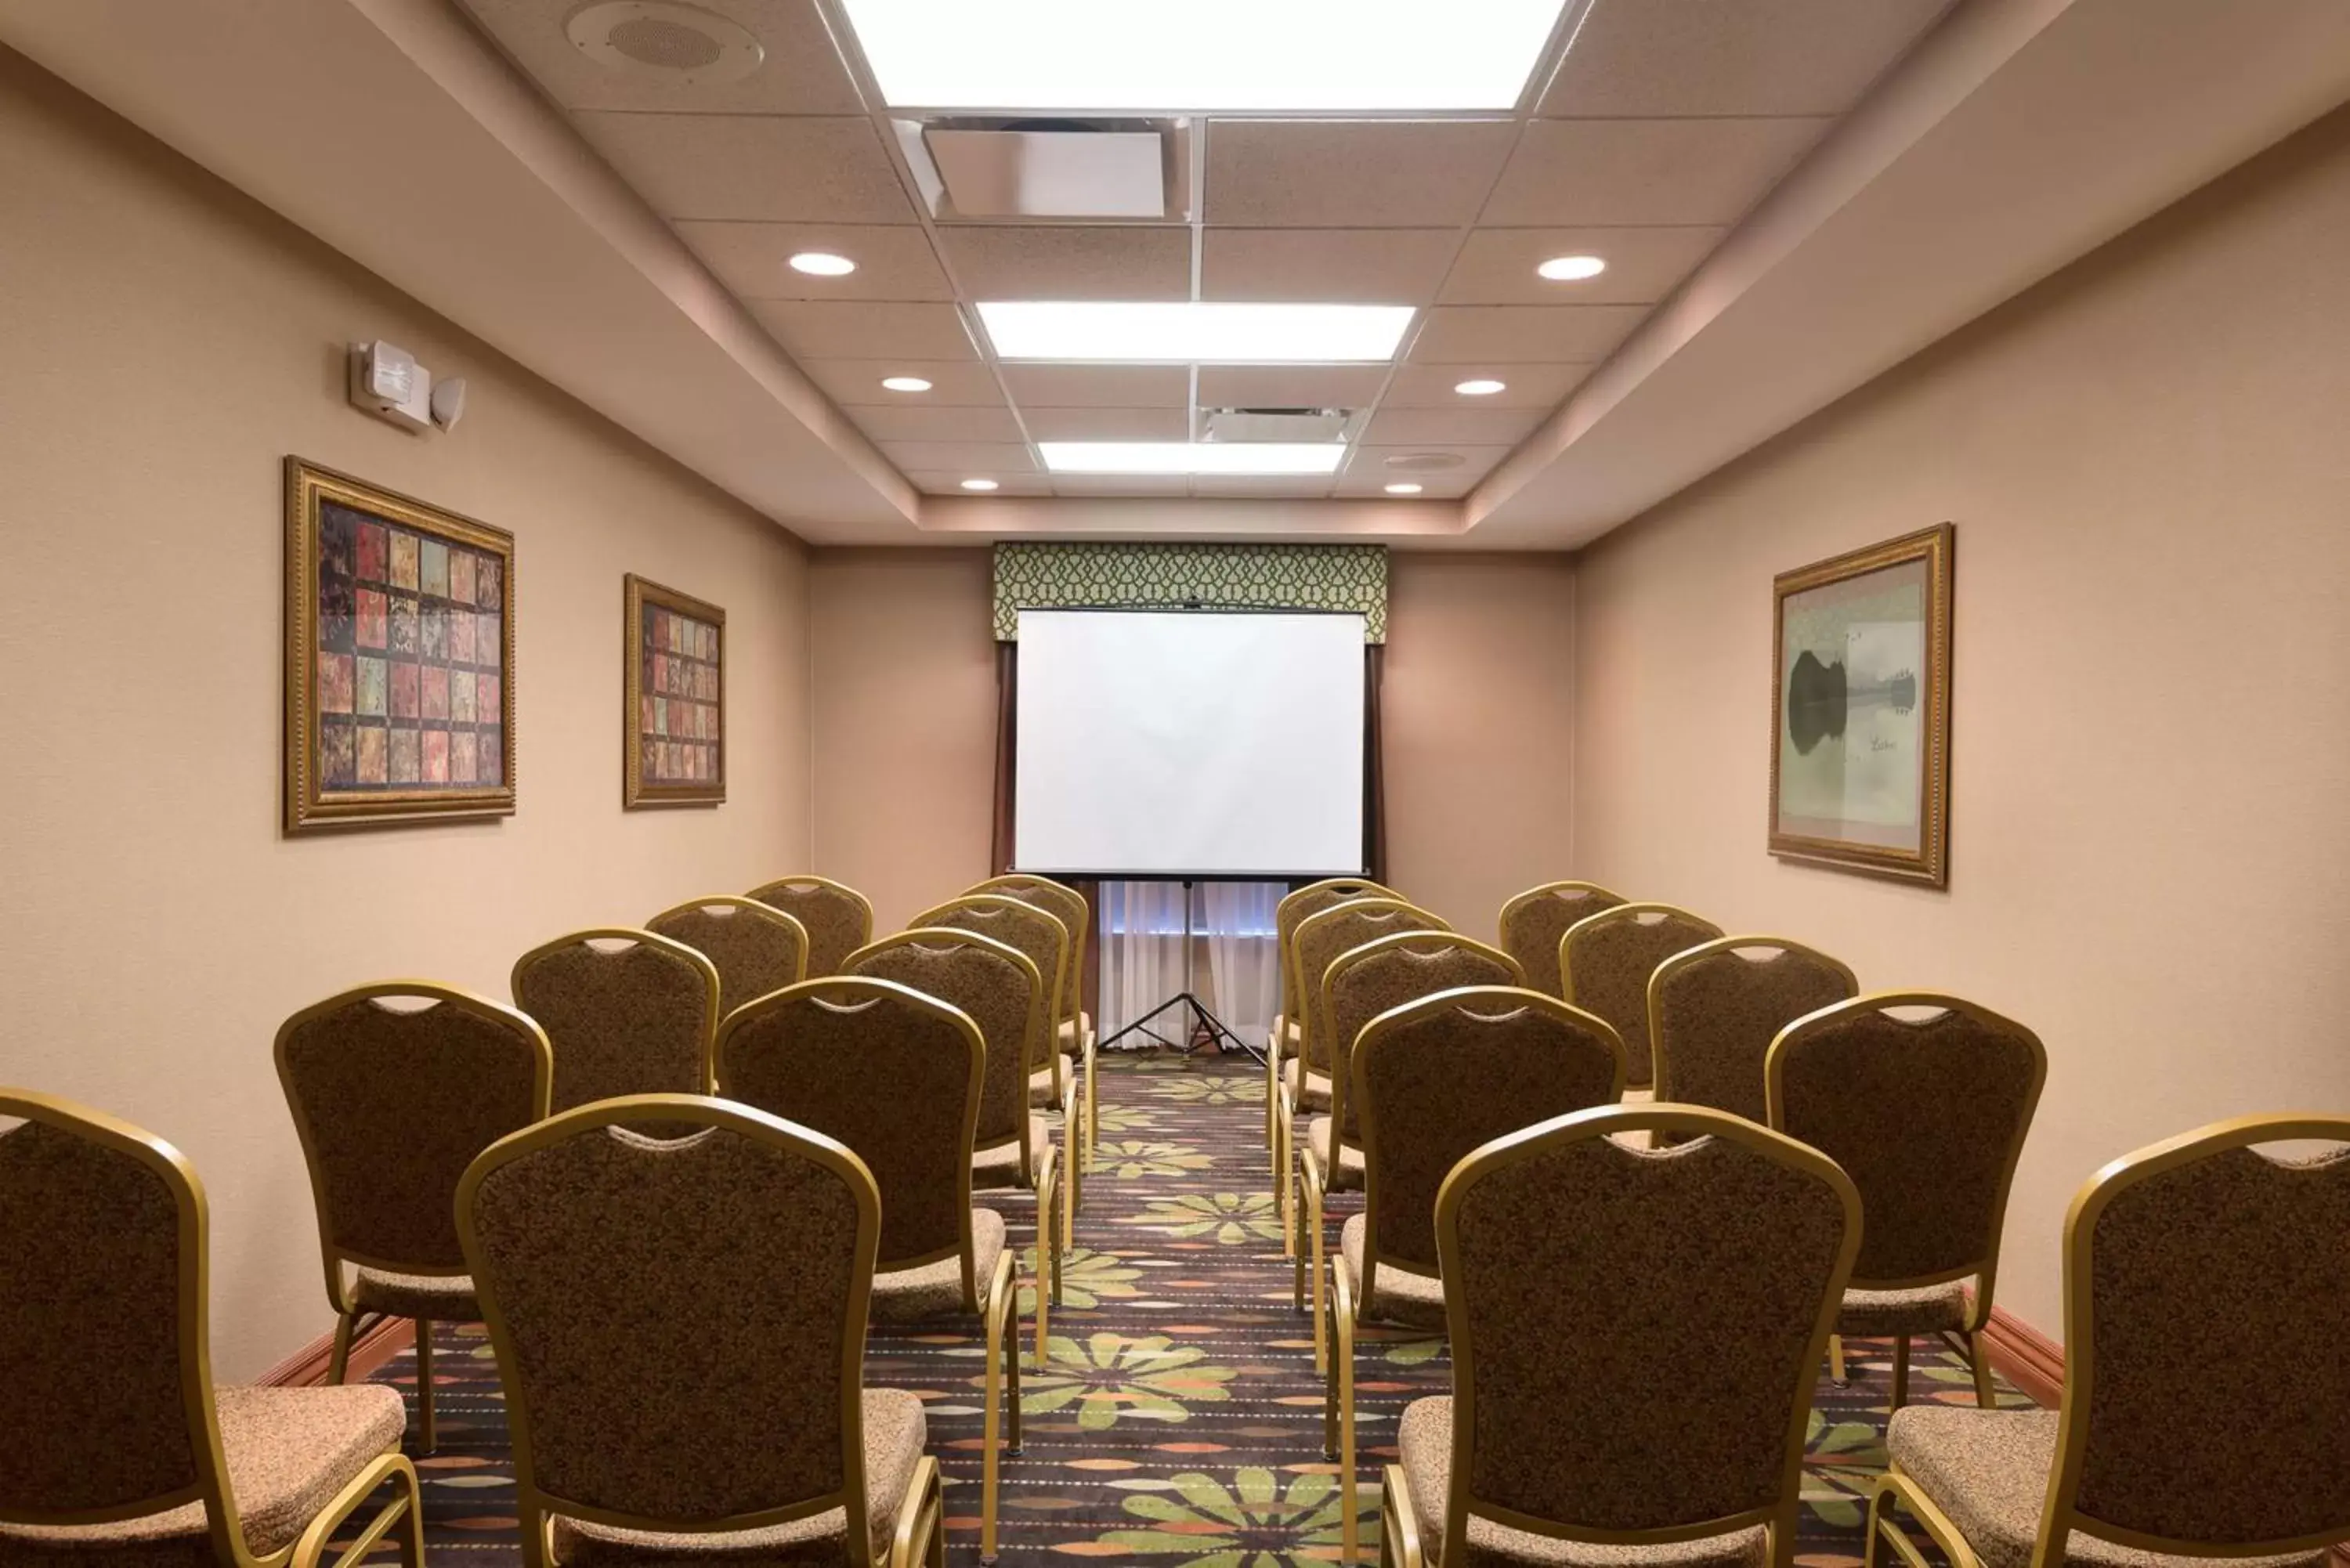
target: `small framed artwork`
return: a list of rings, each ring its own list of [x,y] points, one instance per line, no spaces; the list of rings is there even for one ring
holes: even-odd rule
[[[1946,524],[1780,575],[1774,579],[1773,728],[1769,849],[1776,857],[1943,887],[1948,878],[1953,528]]]
[[[631,574],[625,578],[624,807],[722,804],[725,798],[723,609]]]
[[[515,811],[514,540],[506,532],[290,456],[286,462],[286,619],[284,761],[285,829],[290,834],[339,826],[506,815]]]

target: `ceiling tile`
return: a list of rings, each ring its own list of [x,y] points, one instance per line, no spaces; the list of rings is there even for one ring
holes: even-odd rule
[[[1511,121],[1373,121],[1216,119],[1209,125],[1204,213],[1210,224],[1275,227],[1439,227],[1469,223],[1517,133]]]
[[[1054,493],[1049,476],[1034,472],[1008,472],[981,473],[969,469],[951,471],[908,471],[904,476],[921,493],[937,495],[1047,496]],[[967,492],[962,487],[962,480],[972,477],[996,477],[999,488],[989,492]]]
[[[1032,440],[1038,441],[1185,441],[1191,436],[1188,411],[1180,408],[1055,408],[1022,405],[1021,417]]]
[[[1614,117],[1832,115],[1849,109],[1869,85],[1950,4],[1948,0],[1641,0],[1637,4],[1601,4],[1594,6],[1537,109],[1542,115]]]
[[[662,216],[674,220],[744,220],[794,223],[913,223],[917,218],[871,121],[861,118],[799,118],[710,114],[591,113],[575,117],[584,135]]]
[[[1492,361],[1469,361],[1457,364],[1407,365],[1399,369],[1380,405],[1383,409],[1474,407],[1546,410],[1555,407],[1595,368],[1588,364],[1507,364]],[[1504,381],[1504,391],[1471,399],[1453,390],[1459,382],[1475,379],[1490,379]]]
[[[1201,297],[1211,300],[1311,302],[1422,305],[1431,302],[1459,244],[1458,229],[1276,229],[1211,228],[1202,238]]]
[[[1829,122],[1825,119],[1721,119],[1553,120],[1531,122],[1482,216],[1483,225],[1732,224],[1812,147]]]
[[[934,359],[979,358],[956,306],[945,304],[794,301],[754,301],[750,306],[795,358],[878,358],[896,356]]]
[[[1648,313],[1638,306],[1450,306],[1434,308],[1409,350],[1410,361],[1420,364],[1481,361],[1494,363],[1589,362],[1603,358]]]
[[[1191,242],[1189,230],[1181,227],[1078,225],[1001,227],[958,225],[941,229],[940,244],[966,295],[971,300],[1183,300],[1191,297]]]
[[[1333,488],[1333,494],[1341,497],[1386,497],[1385,485],[1390,483],[1415,483],[1422,487],[1417,494],[1395,499],[1421,501],[1458,499],[1472,490],[1482,475],[1464,469],[1426,473],[1391,474],[1367,467],[1360,472],[1341,473]]]
[[[899,404],[857,408],[849,416],[867,436],[878,441],[1024,442],[1021,426],[1007,407],[921,406],[910,399]]]
[[[1184,367],[1094,365],[1078,366],[1024,364],[1003,366],[1001,371],[1004,386],[1019,405],[1046,407],[1189,407],[1191,372]]]
[[[1364,408],[1376,400],[1390,371],[1388,365],[1368,366],[1321,366],[1201,367],[1199,373],[1199,400],[1201,407],[1286,408]]]
[[[759,40],[764,52],[760,67],[738,82],[679,84],[659,70],[638,72],[607,67],[573,46],[563,29],[567,13],[577,8],[561,0],[460,0],[463,5],[554,101],[572,110],[672,110],[704,113],[858,114],[864,108],[813,0],[695,0],[699,5],[741,24]]]
[[[961,477],[1034,473],[1038,470],[1026,445],[1005,442],[885,441],[878,443],[891,462],[905,472],[951,472]]]
[[[1004,406],[1004,397],[990,368],[978,361],[941,361],[915,358],[802,358],[799,366],[833,400],[846,407],[920,405]],[[892,393],[879,385],[884,377],[912,376],[933,382],[931,391],[915,394]]]
[[[1532,431],[1544,416],[1542,410],[1530,409],[1495,409],[1465,407],[1440,409],[1382,409],[1374,415],[1360,438],[1365,445],[1397,446],[1420,442],[1482,444],[1513,444]]]
[[[1328,495],[1334,481],[1330,476],[1249,476],[1194,475],[1191,482],[1191,494],[1204,498],[1319,498]]]
[[[1052,475],[1052,488],[1056,496],[1097,498],[1187,496],[1190,493],[1190,477],[1180,475]]]
[[[951,286],[933,254],[928,237],[919,227],[889,225],[843,225],[689,221],[673,227],[731,290],[743,299],[792,299],[943,301],[954,298]],[[858,264],[856,271],[843,277],[812,276],[789,267],[788,257],[808,250],[839,254]]]
[[[1477,229],[1468,238],[1437,296],[1445,304],[1653,304],[1664,298],[1719,242],[1725,230],[1711,226]],[[1596,255],[1607,265],[1596,277],[1566,283],[1543,279],[1534,270],[1542,261],[1565,255]]]

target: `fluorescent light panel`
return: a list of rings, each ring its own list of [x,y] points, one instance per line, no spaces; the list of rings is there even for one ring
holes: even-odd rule
[[[998,356],[1002,359],[1121,363],[1235,364],[1383,362],[1391,359],[1415,313],[1410,306],[1225,303],[1077,302],[979,302],[976,309]]]
[[[900,108],[1161,113],[1181,111],[1506,110],[1515,106],[1559,16],[1563,0],[1455,0],[1433,13],[1424,0],[1351,0],[1342,8],[1288,0],[1191,0],[1180,5],[1142,5],[1106,0],[844,0],[848,18],[888,103]]]
[[[1192,474],[1244,475],[1315,475],[1334,472],[1348,450],[1339,443],[1235,443],[1048,441],[1037,443],[1047,471],[1061,473],[1148,475]]]

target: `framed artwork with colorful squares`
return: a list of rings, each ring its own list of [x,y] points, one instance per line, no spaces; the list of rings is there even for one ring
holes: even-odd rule
[[[717,607],[631,574],[625,577],[624,655],[624,807],[722,804],[726,793],[723,705],[725,612]]]
[[[515,811],[514,540],[508,533],[294,457],[286,460],[286,638],[285,681],[285,826],[289,834],[348,826],[504,815]]]

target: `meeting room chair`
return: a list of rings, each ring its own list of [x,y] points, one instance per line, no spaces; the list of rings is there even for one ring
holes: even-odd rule
[[[845,956],[871,940],[873,926],[872,904],[862,893],[837,881],[808,872],[777,878],[752,889],[746,896],[795,918],[806,932],[809,943],[805,979],[837,973]]]
[[[642,929],[612,927],[575,931],[531,950],[515,963],[509,985],[515,1003],[544,1030],[554,1050],[555,1075],[551,1108],[557,1113],[608,1097],[646,1093],[708,1093],[712,1083],[712,1053],[721,1006],[720,974],[708,958],[683,943]]]
[[[1766,1058],[1765,1086],[1769,1125],[1825,1153],[1848,1173],[1862,1197],[1866,1221],[1861,1249],[1831,1345],[1831,1375],[1842,1382],[1845,1337],[1893,1340],[1891,1409],[1906,1403],[1911,1337],[1936,1334],[1964,1356],[1972,1370],[1979,1406],[1991,1407],[1996,1396],[1981,1334],[1991,1314],[2006,1200],[2046,1074],[2046,1052],[2037,1036],[2022,1025],[1962,999],[1932,992],[1869,994],[1813,1013],[1783,1030]]]
[[[809,936],[796,918],[759,900],[728,895],[715,895],[691,899],[647,919],[646,929],[691,948],[710,960],[720,979],[719,1018],[753,999],[806,979]]]
[[[0,1562],[68,1564],[213,1564],[216,1568],[308,1568],[327,1561],[334,1535],[333,1563],[352,1563],[401,1525],[404,1568],[425,1568],[417,1472],[400,1449],[407,1417],[398,1392],[380,1385],[322,1387],[216,1386],[211,1374],[208,1205],[197,1174],[172,1144],[102,1113],[47,1095],[0,1089]],[[370,1510],[368,1500],[388,1483],[390,1495]]]
[[[1630,901],[1596,912],[1572,925],[1561,938],[1552,962],[1560,978],[1562,999],[1607,1021],[1624,1040],[1627,1050],[1628,1094],[1642,1099],[1652,1098],[1653,1068],[1648,1019],[1648,985],[1657,967],[1672,955],[1725,935],[1721,928],[1673,905]]]
[[[1457,1166],[1441,1189],[1434,1222],[1451,1341],[1453,1392],[1407,1406],[1383,1488],[1382,1558],[1400,1568],[1468,1568],[1476,1562],[1793,1567],[1816,1367],[1861,1236],[1860,1199],[1847,1178],[1822,1154],[1744,1119],[1689,1106],[1619,1106],[1581,1112],[1490,1143]],[[1678,1376],[1659,1361],[1697,1347],[1720,1361],[1700,1377]]]
[[[1433,1219],[1443,1181],[1461,1160],[1497,1138],[1553,1118],[1618,1100],[1626,1070],[1623,1044],[1605,1023],[1532,989],[1514,984],[1472,986],[1428,994],[1382,1012],[1362,1029],[1352,1054],[1347,1102],[1360,1110],[1366,1186],[1365,1210],[1347,1221],[1331,1268],[1333,1355],[1326,1382],[1326,1451],[1335,1449],[1342,1483],[1343,1562],[1355,1562],[1357,1522],[1354,1345],[1361,1322],[1385,1322],[1443,1332],[1447,1319]]]
[[[481,1294],[506,1407],[525,1568],[671,1568],[681,1563],[829,1561],[860,1568],[943,1568],[940,1479],[918,1395],[863,1386],[863,1356],[882,1207],[872,1173],[839,1142],[746,1106],[692,1096],[648,1095],[583,1106],[500,1141],[475,1161],[459,1188],[459,1228]],[[659,1126],[662,1137],[639,1136],[631,1126]]]
[[[1857,980],[1849,967],[1823,952],[1781,937],[1741,935],[1721,938],[1673,954],[1656,967],[1648,983],[1647,1022],[1652,1056],[1654,1097],[1657,1101],[1702,1106],[1767,1123],[1763,1064],[1771,1044],[1783,1028],[1808,1013],[1858,995]]]
[[[1276,903],[1274,914],[1275,957],[1279,992],[1278,1008],[1268,1033],[1265,1089],[1266,1144],[1269,1158],[1277,1155],[1276,1129],[1281,1078],[1285,1059],[1295,1054],[1302,1040],[1304,1003],[1290,968],[1290,940],[1299,921],[1332,905],[1358,898],[1401,898],[1393,888],[1362,878],[1340,877],[1319,880],[1291,890]]]
[[[296,1012],[276,1032],[273,1058],[308,1168],[329,1305],[338,1314],[328,1382],[342,1384],[359,1326],[382,1318],[408,1318],[414,1324],[420,1451],[436,1449],[433,1324],[478,1322],[482,1316],[455,1227],[455,1192],[470,1162],[494,1141],[548,1115],[553,1075],[552,1049],[541,1027],[519,1012],[453,987],[397,980],[354,989]]]
[[[2073,1199],[2063,1241],[2064,1385],[2059,1409],[1980,1410],[1928,1404],[1894,1411],[1887,1436],[1891,1462],[1871,1496],[1865,1568],[1877,1568],[1883,1543],[1913,1568],[1925,1559],[1891,1513],[1897,1503],[1927,1532],[1953,1568],[2128,1565],[2132,1568],[2322,1568],[2327,1550],[2350,1539],[2350,1116],[2241,1116],[2171,1138],[2107,1164]],[[2316,1153],[2274,1154],[2257,1146],[2310,1140],[2331,1146]]]
[[[1011,1449],[1020,1446],[1020,1390],[1015,1260],[1001,1214],[972,1204],[972,1145],[985,1080],[986,1042],[972,1017],[948,1002],[886,979],[843,975],[819,978],[759,999],[729,1016],[721,1031],[720,1093],[842,1144],[872,1174],[880,1198],[880,1231],[874,1260],[869,1310],[873,1320],[903,1323],[949,1316],[982,1318],[984,1347],[983,1558],[994,1557],[1005,1361],[1010,1359]]]
[[[1049,1122],[1033,1113],[1027,1094],[1026,1051],[1044,1022],[1045,988],[1033,960],[1007,944],[975,932],[944,928],[920,928],[879,939],[847,958],[843,975],[889,980],[944,1002],[966,1012],[979,1027],[987,1052],[984,1081],[973,1137],[972,1186],[980,1189],[1026,1189],[1035,1195],[1037,1277],[1051,1280],[1049,1301],[1060,1301],[1061,1249],[1055,1236],[1055,1207],[1060,1171]],[[1035,1313],[1038,1366],[1045,1367],[1048,1294],[1040,1293]]]
[[[1009,873],[975,884],[967,893],[996,893],[1037,905],[1060,919],[1068,935],[1068,949],[1055,1018],[1055,1037],[1057,1051],[1081,1080],[1086,1118],[1083,1137],[1083,1162],[1090,1169],[1098,1135],[1097,1078],[1094,1023],[1084,1005],[1084,986],[1093,911],[1085,896],[1076,889],[1049,878]]]
[[[1572,926],[1591,915],[1627,902],[1620,895],[1592,882],[1563,879],[1541,885],[1513,897],[1501,909],[1498,924],[1499,946],[1516,959],[1528,976],[1531,987],[1562,998],[1558,956],[1560,940]]]

